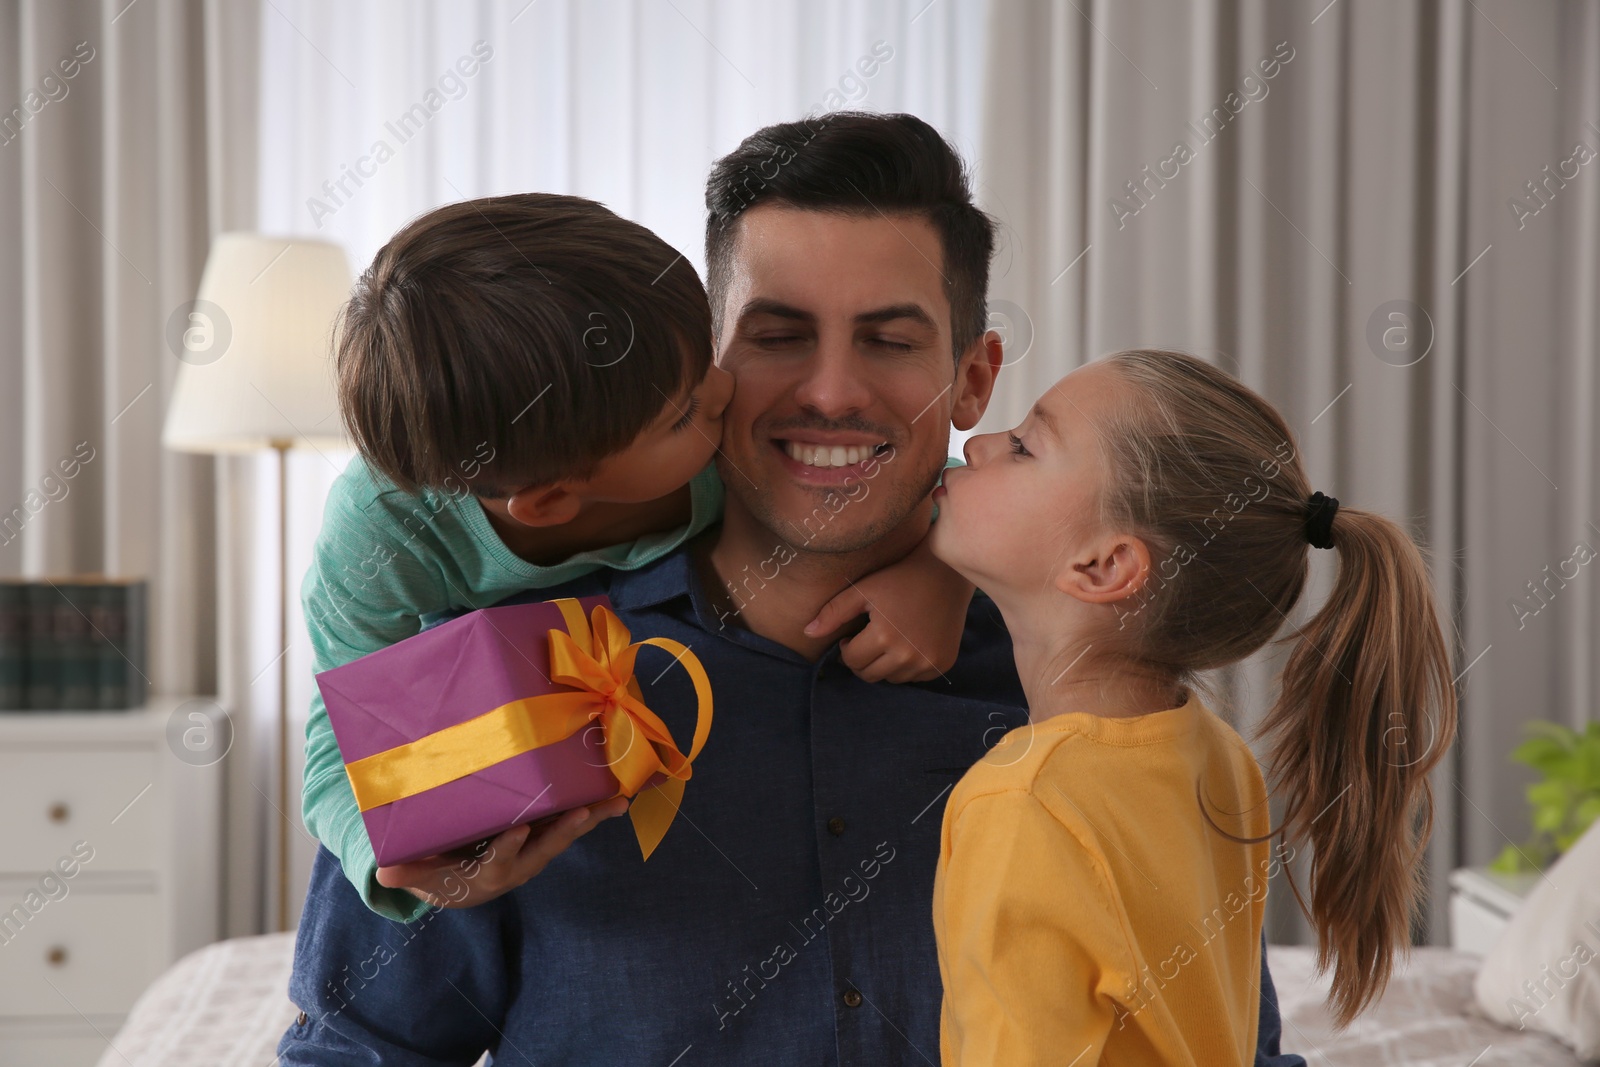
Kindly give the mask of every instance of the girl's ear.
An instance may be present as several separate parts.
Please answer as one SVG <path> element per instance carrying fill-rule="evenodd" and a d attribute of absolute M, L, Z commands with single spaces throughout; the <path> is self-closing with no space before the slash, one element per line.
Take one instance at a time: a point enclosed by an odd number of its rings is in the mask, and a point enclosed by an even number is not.
<path fill-rule="evenodd" d="M 1056 588 L 1086 603 L 1111 603 L 1136 595 L 1144 586 L 1151 572 L 1151 559 L 1149 551 L 1142 539 L 1128 534 L 1115 533 L 1106 535 L 1077 553 L 1056 578 Z"/>

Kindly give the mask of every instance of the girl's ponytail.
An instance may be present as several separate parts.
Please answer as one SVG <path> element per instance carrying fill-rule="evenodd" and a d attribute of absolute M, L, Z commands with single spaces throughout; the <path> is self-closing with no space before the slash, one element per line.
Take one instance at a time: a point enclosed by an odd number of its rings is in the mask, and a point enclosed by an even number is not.
<path fill-rule="evenodd" d="M 1409 944 L 1411 922 L 1421 894 L 1420 865 L 1433 814 L 1429 775 L 1454 740 L 1456 703 L 1447 644 L 1435 610 L 1424 556 L 1403 529 L 1379 514 L 1338 508 L 1328 532 L 1340 559 L 1334 589 L 1320 612 L 1287 640 L 1298 640 L 1283 672 L 1281 694 L 1263 722 L 1263 734 L 1270 739 L 1270 776 L 1274 794 L 1285 800 L 1282 831 L 1289 842 L 1310 842 L 1310 916 L 1318 934 L 1318 966 L 1334 965 L 1330 998 L 1336 1019 L 1344 1026 L 1386 986 L 1398 946 Z"/>

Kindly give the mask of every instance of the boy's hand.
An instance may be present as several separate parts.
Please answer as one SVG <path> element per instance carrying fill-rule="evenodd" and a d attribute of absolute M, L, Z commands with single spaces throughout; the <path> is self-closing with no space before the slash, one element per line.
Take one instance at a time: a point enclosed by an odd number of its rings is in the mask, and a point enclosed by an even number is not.
<path fill-rule="evenodd" d="M 572 810 L 533 823 L 513 827 L 471 850 L 461 850 L 376 870 L 378 883 L 386 887 L 403 889 L 429 904 L 441 908 L 463 908 L 486 902 L 513 890 L 539 874 L 557 855 L 600 823 L 628 811 L 627 798 L 614 797 L 602 802 Z"/>
<path fill-rule="evenodd" d="M 828 602 L 804 631 L 808 636 L 828 635 L 863 612 L 869 612 L 869 625 L 841 644 L 841 660 L 864 681 L 901 683 L 936 679 L 955 664 L 964 630 L 967 610 L 975 586 L 931 554 L 925 540 L 900 561 L 860 578 Z"/>

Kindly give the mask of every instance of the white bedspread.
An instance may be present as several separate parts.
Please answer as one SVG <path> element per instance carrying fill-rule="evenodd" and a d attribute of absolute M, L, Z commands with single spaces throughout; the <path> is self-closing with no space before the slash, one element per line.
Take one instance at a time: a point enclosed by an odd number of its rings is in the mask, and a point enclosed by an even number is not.
<path fill-rule="evenodd" d="M 1273 946 L 1268 953 L 1284 1019 L 1284 1048 L 1305 1055 L 1312 1067 L 1369 1067 L 1392 1064 L 1419 1067 L 1572 1067 L 1581 1063 L 1570 1051 L 1548 1037 L 1501 1028 L 1472 1013 L 1471 985 L 1478 958 L 1442 949 L 1417 949 L 1380 1002 L 1343 1033 L 1334 1032 L 1322 1003 L 1327 981 L 1313 978 L 1311 949 Z M 286 994 L 292 956 L 293 934 L 276 934 L 218 942 L 179 961 L 147 989 L 99 1062 L 99 1067 L 273 1067 L 277 1042 L 298 1013 Z"/>
<path fill-rule="evenodd" d="M 1284 1020 L 1283 1048 L 1304 1055 L 1312 1067 L 1403 1065 L 1422 1067 L 1571 1067 L 1582 1063 L 1571 1050 L 1548 1036 L 1501 1027 L 1478 1015 L 1471 988 L 1480 958 L 1442 948 L 1417 948 L 1391 981 L 1382 999 L 1341 1033 L 1335 1031 L 1324 1005 L 1328 977 L 1313 978 L 1314 951 L 1310 948 L 1270 946 L 1269 963 Z"/>
<path fill-rule="evenodd" d="M 155 980 L 136 1003 L 129 1016 L 99 1060 L 98 1067 L 266 1067 L 276 1062 L 276 1044 L 299 1012 L 286 995 L 293 956 L 294 933 L 224 940 L 185 956 Z"/>

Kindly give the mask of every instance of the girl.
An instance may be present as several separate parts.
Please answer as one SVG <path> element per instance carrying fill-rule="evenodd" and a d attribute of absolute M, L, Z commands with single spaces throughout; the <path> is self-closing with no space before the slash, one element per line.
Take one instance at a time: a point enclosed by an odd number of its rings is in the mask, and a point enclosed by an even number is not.
<path fill-rule="evenodd" d="M 1395 523 L 1311 491 L 1284 420 L 1263 398 L 1206 362 L 1174 352 L 1132 350 L 1086 365 L 1055 384 L 1016 430 L 968 441 L 966 467 L 946 471 L 931 549 L 994 599 L 1009 627 L 1032 721 L 1004 737 L 956 786 L 945 810 L 933 908 L 944 994 L 940 1041 L 945 1065 L 1247 1064 L 1256 1045 L 1262 920 L 1267 878 L 1307 843 L 1312 916 L 1322 965 L 1333 963 L 1331 1006 L 1343 1025 L 1384 988 L 1397 950 L 1408 943 L 1431 807 L 1427 776 L 1454 738 L 1455 705 L 1447 650 L 1420 550 Z M 1250 750 L 1198 695 L 1198 673 L 1232 665 L 1266 645 L 1297 604 L 1306 583 L 1311 547 L 1337 549 L 1340 569 L 1329 602 L 1295 635 L 1278 699 L 1265 720 L 1273 784 L 1284 808 L 1279 848 L 1271 849 L 1266 785 Z"/>

